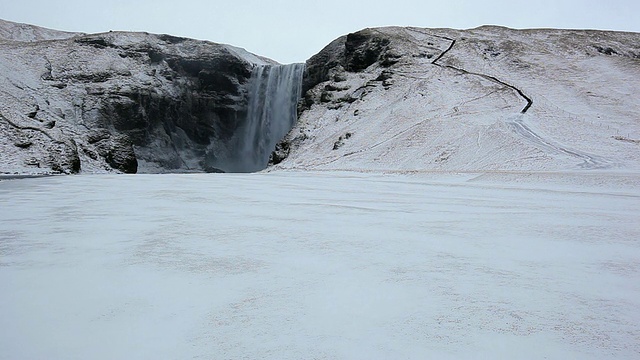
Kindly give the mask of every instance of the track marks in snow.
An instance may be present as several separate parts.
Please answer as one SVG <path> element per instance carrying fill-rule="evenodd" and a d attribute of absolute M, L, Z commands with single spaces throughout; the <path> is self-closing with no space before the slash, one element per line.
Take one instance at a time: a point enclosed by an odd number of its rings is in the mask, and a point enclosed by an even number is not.
<path fill-rule="evenodd" d="M 515 132 L 544 150 L 567 155 L 581 159 L 583 162 L 579 165 L 583 168 L 588 169 L 600 169 L 610 167 L 610 165 L 608 161 L 600 157 L 578 150 L 568 148 L 542 137 L 525 124 L 522 116 L 518 116 L 510 119 L 507 123 Z"/>

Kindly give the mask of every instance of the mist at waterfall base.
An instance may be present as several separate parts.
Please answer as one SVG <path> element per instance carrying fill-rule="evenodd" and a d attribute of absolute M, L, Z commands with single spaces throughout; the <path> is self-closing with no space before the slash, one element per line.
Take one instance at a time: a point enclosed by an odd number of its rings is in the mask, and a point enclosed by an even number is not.
<path fill-rule="evenodd" d="M 290 131 L 297 119 L 297 102 L 301 95 L 302 79 L 305 65 L 300 63 L 284 65 L 257 65 L 252 72 L 248 96 L 248 106 L 246 118 L 226 148 L 226 152 L 216 154 L 207 160 L 209 166 L 222 171 L 243 173 L 260 171 L 267 167 L 270 155 L 275 148 L 277 143 Z"/>

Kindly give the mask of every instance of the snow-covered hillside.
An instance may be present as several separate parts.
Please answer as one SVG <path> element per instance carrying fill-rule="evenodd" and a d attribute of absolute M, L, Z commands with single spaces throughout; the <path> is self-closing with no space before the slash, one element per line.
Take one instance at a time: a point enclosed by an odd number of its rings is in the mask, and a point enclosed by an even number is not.
<path fill-rule="evenodd" d="M 640 33 L 566 30 L 516 30 L 490 26 L 469 30 L 403 28 L 393 27 L 363 30 L 337 39 L 307 62 L 299 122 L 271 157 L 277 169 L 393 171 L 527 171 L 587 169 L 640 170 L 640 72 Z M 254 65 L 275 63 L 235 47 L 168 36 L 118 32 L 90 35 L 61 32 L 1 21 L 0 34 L 0 173 L 19 173 L 133 171 L 153 172 L 218 171 L 215 165 L 246 117 L 248 78 Z"/>
<path fill-rule="evenodd" d="M 640 34 L 615 32 L 555 30 L 515 30 L 493 26 L 464 31 L 442 29 L 388 28 L 369 29 L 338 39 L 307 62 L 309 90 L 305 102 L 307 108 L 283 145 L 290 148 L 290 155 L 276 169 L 323 169 L 409 171 L 529 170 L 602 169 L 640 169 Z"/>

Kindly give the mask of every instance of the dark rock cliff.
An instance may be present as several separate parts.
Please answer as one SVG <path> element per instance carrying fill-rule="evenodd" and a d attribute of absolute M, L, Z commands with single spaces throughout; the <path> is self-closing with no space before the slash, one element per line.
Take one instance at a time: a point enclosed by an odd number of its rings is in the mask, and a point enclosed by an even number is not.
<path fill-rule="evenodd" d="M 181 171 L 208 171 L 207 158 L 215 157 L 216 152 L 221 151 L 245 118 L 247 103 L 247 83 L 254 65 L 238 54 L 237 49 L 224 45 L 170 36 L 135 33 L 110 32 L 92 35 L 77 35 L 68 39 L 24 41 L 0 38 L 0 61 L 4 64 L 0 69 L 0 99 L 4 105 L 0 109 L 0 134 L 14 140 L 1 144 L 0 166 L 21 171 L 74 173 L 83 170 L 94 172 L 115 170 L 127 173 Z"/>
<path fill-rule="evenodd" d="M 346 79 L 346 72 L 361 72 L 373 64 L 378 62 L 384 66 L 389 66 L 395 63 L 395 55 L 390 49 L 391 40 L 389 36 L 374 29 L 366 29 L 346 35 L 336 39 L 307 61 L 305 75 L 303 82 L 303 93 L 306 97 L 302 107 L 306 108 L 319 101 L 328 100 L 329 93 L 315 94 L 309 91 L 318 84 L 329 80 L 340 82 Z"/>

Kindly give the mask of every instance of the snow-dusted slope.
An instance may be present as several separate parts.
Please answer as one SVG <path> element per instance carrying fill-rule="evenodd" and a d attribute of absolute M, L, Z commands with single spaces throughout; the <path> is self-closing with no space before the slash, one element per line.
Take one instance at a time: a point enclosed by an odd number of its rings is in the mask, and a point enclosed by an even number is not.
<path fill-rule="evenodd" d="M 0 41 L 14 41 L 29 42 L 47 40 L 58 40 L 71 38 L 75 36 L 80 36 L 85 34 L 73 32 L 67 32 L 49 29 L 27 24 L 16 23 L 7 21 L 0 19 Z"/>
<path fill-rule="evenodd" d="M 545 170 L 587 169 L 640 169 L 640 34 L 596 31 L 542 30 L 515 30 L 498 27 L 483 27 L 466 31 L 391 27 L 366 30 L 338 39 L 308 62 L 306 109 L 301 115 L 298 125 L 289 135 L 283 147 L 290 147 L 289 157 L 275 168 L 281 169 L 344 169 L 398 171 Z"/>

